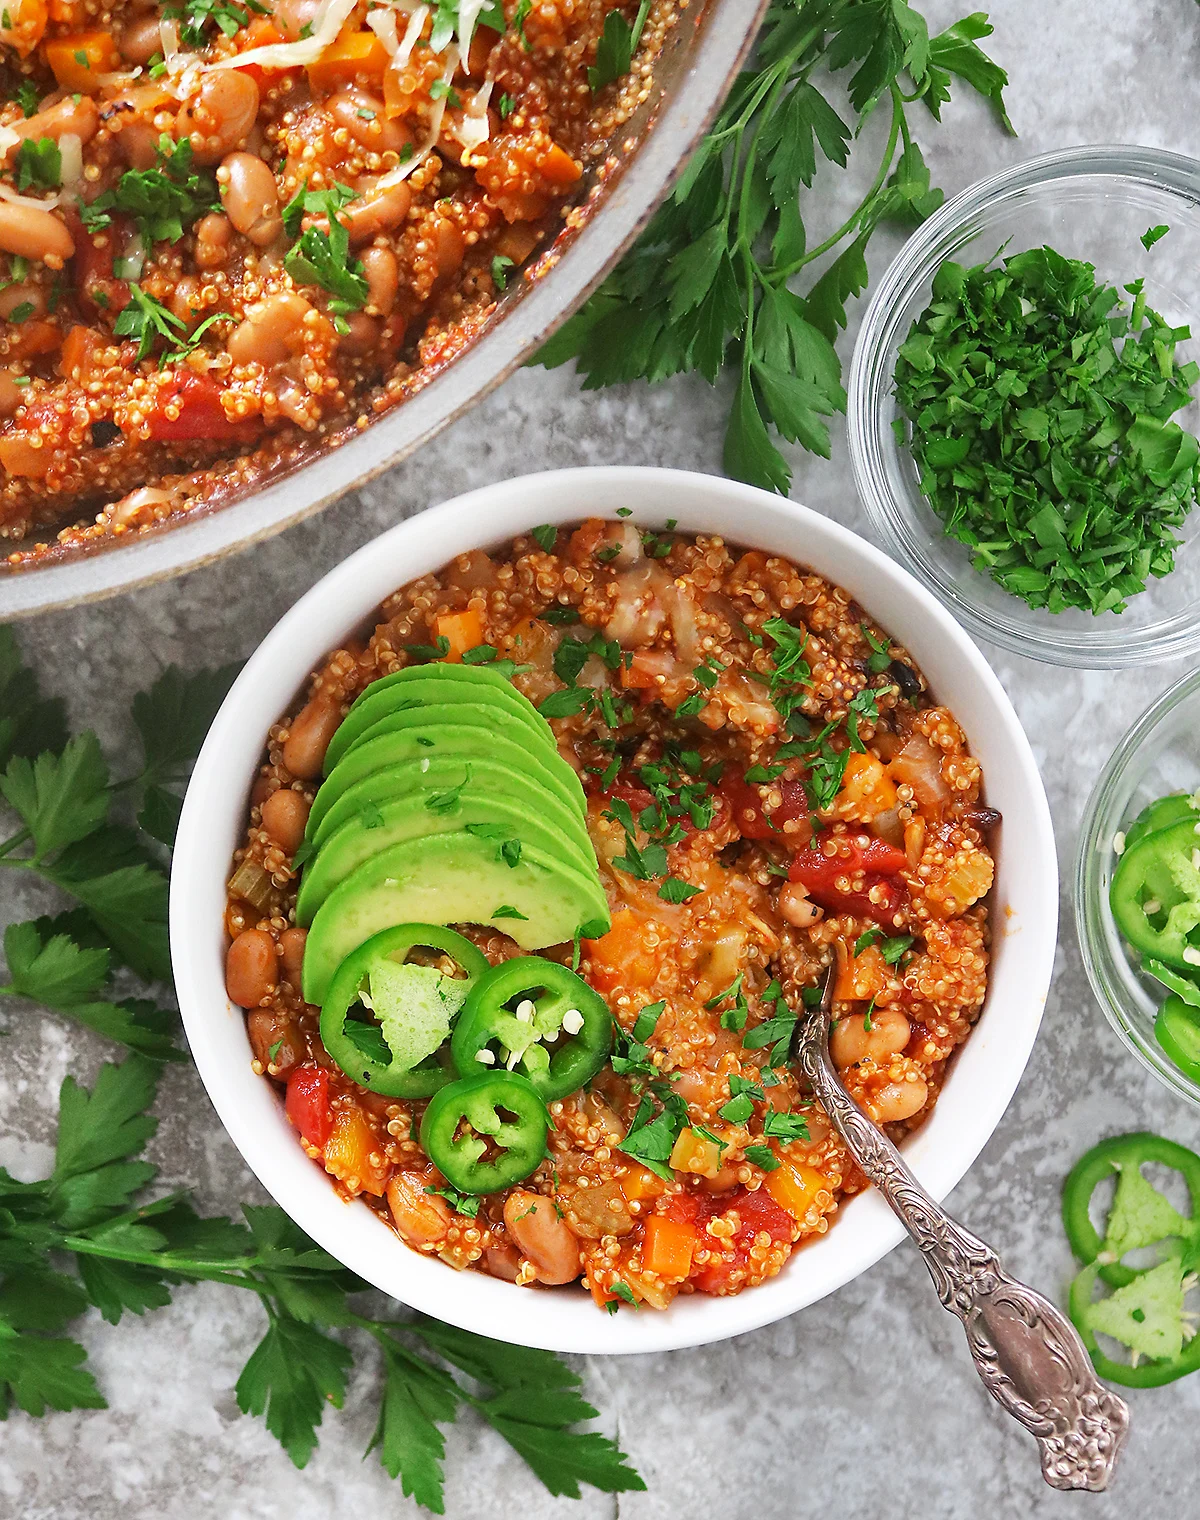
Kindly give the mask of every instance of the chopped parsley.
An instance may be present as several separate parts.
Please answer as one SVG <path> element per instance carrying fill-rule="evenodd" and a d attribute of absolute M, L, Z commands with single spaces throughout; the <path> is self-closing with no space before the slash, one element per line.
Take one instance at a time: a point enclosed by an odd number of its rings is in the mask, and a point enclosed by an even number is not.
<path fill-rule="evenodd" d="M 123 173 L 116 186 L 80 208 L 81 217 L 89 231 L 109 225 L 112 211 L 131 216 L 146 246 L 160 241 L 179 242 L 187 228 L 206 213 L 220 208 L 215 178 L 207 172 L 194 170 L 191 142 L 185 138 L 177 142 L 164 133 L 159 140 L 155 169 L 142 171 L 129 170 Z"/>
<path fill-rule="evenodd" d="M 528 916 L 519 911 L 515 906 L 508 904 L 502 904 L 492 913 L 491 917 L 497 919 L 508 919 L 528 921 Z"/>
<path fill-rule="evenodd" d="M 14 164 L 18 192 L 33 187 L 51 189 L 60 187 L 62 176 L 62 160 L 59 145 L 53 138 L 42 137 L 37 139 L 23 139 L 18 148 Z"/>
<path fill-rule="evenodd" d="M 469 764 L 465 768 L 464 780 L 453 787 L 431 795 L 424 804 L 427 810 L 440 814 L 446 814 L 457 810 L 461 806 L 462 794 L 471 779 L 471 768 Z"/>
<path fill-rule="evenodd" d="M 28 119 L 34 116 L 39 108 L 40 95 L 38 90 L 31 79 L 22 79 L 15 90 L 13 97 L 20 106 L 24 117 Z"/>
<path fill-rule="evenodd" d="M 482 1200 L 479 1196 L 464 1195 L 449 1187 L 440 1187 L 426 1186 L 424 1190 L 426 1194 L 440 1196 L 448 1202 L 455 1212 L 470 1218 L 476 1218 Z"/>
<path fill-rule="evenodd" d="M 257 0 L 244 0 L 243 5 L 230 0 L 186 0 L 182 5 L 170 4 L 163 7 L 162 14 L 165 19 L 180 21 L 179 36 L 181 46 L 186 50 L 197 50 L 207 45 L 210 29 L 214 26 L 227 37 L 232 37 L 249 23 L 252 15 L 270 15 L 271 11 Z"/>
<path fill-rule="evenodd" d="M 159 369 L 180 362 L 196 349 L 207 330 L 216 323 L 231 320 L 227 313 L 213 313 L 188 335 L 187 324 L 156 298 L 137 284 L 130 284 L 130 303 L 117 316 L 113 331 L 116 336 L 137 338 L 138 342 L 137 358 L 139 362 L 147 358 L 158 341 L 163 345 L 159 361 Z"/>
<path fill-rule="evenodd" d="M 947 260 L 934 278 L 931 302 L 900 347 L 895 372 L 899 434 L 914 454 L 923 494 L 948 535 L 969 548 L 973 568 L 1036 609 L 1119 613 L 1154 578 L 1172 571 L 1181 528 L 1200 491 L 1200 441 L 1171 418 L 1191 402 L 1200 366 L 1176 355 L 1190 330 L 1170 324 L 1148 306 L 1141 279 L 1118 288 L 1097 283 L 1094 266 L 1042 247 L 969 269 Z"/>
<path fill-rule="evenodd" d="M 610 10 L 605 18 L 602 33 L 597 45 L 595 64 L 588 68 L 589 87 L 594 95 L 605 86 L 629 73 L 651 6 L 651 0 L 642 0 L 632 26 L 619 9 Z"/>
<path fill-rule="evenodd" d="M 860 624 L 861 631 L 872 651 L 867 663 L 871 674 L 880 674 L 887 670 L 892 662 L 889 647 L 886 642 L 878 639 L 874 636 L 867 624 Z"/>
<path fill-rule="evenodd" d="M 678 905 L 701 893 L 703 889 L 688 883 L 674 876 L 668 876 L 658 889 L 658 897 L 663 900 L 674 905 Z"/>
<path fill-rule="evenodd" d="M 283 210 L 284 227 L 293 236 L 305 213 L 324 215 L 328 222 L 328 231 L 314 226 L 306 229 L 285 256 L 284 268 L 297 284 L 316 285 L 333 296 L 328 309 L 336 316 L 361 309 L 369 298 L 363 263 L 350 253 L 349 232 L 336 215 L 356 194 L 346 186 L 338 183 L 328 190 L 314 192 L 302 187 Z"/>
<path fill-rule="evenodd" d="M 491 274 L 493 283 L 497 290 L 502 292 L 506 290 L 508 281 L 508 270 L 514 267 L 514 261 L 506 256 L 498 254 L 492 257 L 491 266 Z"/>

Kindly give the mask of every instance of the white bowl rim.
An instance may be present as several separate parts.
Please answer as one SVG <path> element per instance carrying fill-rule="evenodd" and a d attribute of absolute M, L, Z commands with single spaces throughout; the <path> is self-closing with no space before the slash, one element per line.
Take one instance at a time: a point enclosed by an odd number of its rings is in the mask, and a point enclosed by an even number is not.
<path fill-rule="evenodd" d="M 252 1172 L 287 1213 L 319 1244 L 367 1281 L 415 1309 L 483 1335 L 564 1352 L 607 1353 L 651 1352 L 705 1344 L 769 1324 L 822 1298 L 858 1276 L 903 1239 L 903 1228 L 873 1190 L 843 1204 L 833 1229 L 795 1255 L 778 1277 L 734 1297 L 683 1296 L 666 1311 L 601 1315 L 586 1293 L 531 1292 L 472 1271 L 461 1273 L 406 1248 L 366 1206 L 345 1203 L 300 1147 L 269 1084 L 250 1070 L 243 1014 L 225 996 L 223 907 L 230 852 L 241 834 L 247 795 L 268 729 L 321 660 L 396 587 L 471 548 L 504 542 L 541 521 L 573 522 L 629 504 L 639 525 L 660 527 L 676 519 L 682 532 L 718 533 L 786 555 L 841 583 L 868 578 L 877 593 L 863 603 L 910 648 L 922 669 L 946 661 L 962 670 L 963 691 L 986 711 L 986 740 L 1007 750 L 1010 766 L 1001 780 L 1029 817 L 1018 855 L 1026 893 L 997 940 L 1005 943 L 1005 1023 L 989 1017 L 999 979 L 994 961 L 988 1003 L 962 1055 L 989 1062 L 983 1092 L 949 1081 L 930 1120 L 906 1145 L 907 1161 L 938 1200 L 958 1182 L 998 1125 L 1024 1070 L 1039 1027 L 1053 966 L 1058 914 L 1057 862 L 1049 807 L 1029 744 L 1000 682 L 965 632 L 910 574 L 850 530 L 802 506 L 722 477 L 664 469 L 611 466 L 550 471 L 500 482 L 447 501 L 398 524 L 333 568 L 282 617 L 243 668 L 215 719 L 196 763 L 179 824 L 171 884 L 170 927 L 178 1001 L 193 1058 L 218 1115 Z M 886 617 L 869 604 L 885 594 L 903 610 Z M 923 625 L 918 649 L 904 620 Z M 738 531 L 741 516 L 759 526 Z"/>

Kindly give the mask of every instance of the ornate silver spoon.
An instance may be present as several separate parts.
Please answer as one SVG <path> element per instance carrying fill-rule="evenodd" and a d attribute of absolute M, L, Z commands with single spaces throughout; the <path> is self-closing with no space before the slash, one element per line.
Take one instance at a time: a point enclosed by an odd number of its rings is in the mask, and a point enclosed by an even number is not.
<path fill-rule="evenodd" d="M 1086 1350 L 1070 1322 L 1047 1298 L 1005 1272 L 995 1251 L 948 1216 L 922 1188 L 891 1141 L 861 1112 L 844 1087 L 828 1054 L 828 1036 L 836 967 L 830 970 L 820 1003 L 807 1011 L 798 1022 L 794 1057 L 862 1170 L 896 1213 L 922 1254 L 943 1306 L 962 1321 L 976 1369 L 990 1395 L 1037 1439 L 1045 1481 L 1056 1489 L 1106 1489 L 1129 1427 L 1126 1403 L 1097 1379 Z"/>

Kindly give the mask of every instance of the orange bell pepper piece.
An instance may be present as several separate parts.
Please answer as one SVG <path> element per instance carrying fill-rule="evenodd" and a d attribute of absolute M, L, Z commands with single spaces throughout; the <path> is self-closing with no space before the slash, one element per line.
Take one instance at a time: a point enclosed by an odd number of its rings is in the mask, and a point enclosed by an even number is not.
<path fill-rule="evenodd" d="M 681 1281 L 689 1276 L 693 1254 L 697 1240 L 697 1232 L 693 1225 L 661 1215 L 654 1215 L 646 1222 L 643 1252 L 643 1262 L 646 1269 L 665 1279 Z"/>
<path fill-rule="evenodd" d="M 315 94 L 328 94 L 361 80 L 368 79 L 379 82 L 388 63 L 388 54 L 381 41 L 374 32 L 368 30 L 339 36 L 307 70 L 310 86 Z"/>
<path fill-rule="evenodd" d="M 118 70 L 120 62 L 113 37 L 108 31 L 97 29 L 63 35 L 44 44 L 45 57 L 60 87 L 74 93 L 95 94 L 102 88 L 102 76 Z"/>
<path fill-rule="evenodd" d="M 828 1179 L 819 1171 L 807 1165 L 781 1158 L 781 1165 L 767 1174 L 763 1185 L 773 1200 L 798 1222 L 803 1222 L 821 1190 L 829 1191 Z"/>
<path fill-rule="evenodd" d="M 440 614 L 435 621 L 435 636 L 448 640 L 449 648 L 445 658 L 448 663 L 461 663 L 464 652 L 477 646 L 483 642 L 483 628 L 479 613 L 471 607 L 462 612 Z"/>

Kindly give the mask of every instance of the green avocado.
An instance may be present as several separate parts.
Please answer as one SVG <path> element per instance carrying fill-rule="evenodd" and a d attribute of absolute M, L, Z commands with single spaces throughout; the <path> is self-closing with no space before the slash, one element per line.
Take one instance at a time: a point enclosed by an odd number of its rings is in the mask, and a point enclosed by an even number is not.
<path fill-rule="evenodd" d="M 557 745 L 551 728 L 532 705 L 506 678 L 481 666 L 438 665 L 410 667 L 373 682 L 354 702 L 332 739 L 326 753 L 324 772 L 327 776 L 349 748 L 363 732 L 383 718 L 402 712 L 413 712 L 436 704 L 475 707 L 486 713 L 502 713 L 525 727 L 529 738 L 557 754 Z"/>
<path fill-rule="evenodd" d="M 448 758 L 466 762 L 488 759 L 504 765 L 514 776 L 536 781 L 582 824 L 587 804 L 577 775 L 558 754 L 543 753 L 534 746 L 524 747 L 489 726 L 476 723 L 448 724 L 407 726 L 392 730 L 384 728 L 353 745 L 317 791 L 306 829 L 308 839 L 315 839 L 326 814 L 348 788 L 369 774 L 411 763 L 428 772 L 435 758 Z"/>
<path fill-rule="evenodd" d="M 468 758 L 453 748 L 421 748 L 419 760 L 410 759 L 374 770 L 337 792 L 333 802 L 325 801 L 317 824 L 305 830 L 313 851 L 320 850 L 328 838 L 351 820 L 415 791 L 434 792 L 450 790 L 466 779 L 465 766 L 471 766 L 470 793 L 483 791 L 523 808 L 525 815 L 565 836 L 585 861 L 589 871 L 595 869 L 594 850 L 585 825 L 575 807 L 564 802 L 559 792 L 551 790 L 526 767 L 517 773 L 491 752 Z"/>
<path fill-rule="evenodd" d="M 366 778 L 343 797 L 323 822 L 314 857 L 305 866 L 296 908 L 297 923 L 307 925 L 334 888 L 370 857 L 407 840 L 458 831 L 472 833 L 490 844 L 493 854 L 505 862 L 532 846 L 585 884 L 596 881 L 597 862 L 576 818 L 568 832 L 550 821 L 561 806 L 536 784 L 513 776 L 503 766 L 481 761 L 470 763 L 470 780 L 455 794 L 464 776 L 464 764 L 457 761 L 432 764 L 428 782 L 416 771 L 423 785 L 401 792 L 404 780 L 413 781 L 414 766 L 378 774 L 398 789 L 378 803 L 361 803 L 361 788 L 376 778 Z M 341 826 L 328 827 L 348 799 L 361 805 Z M 434 776 L 436 768 L 449 772 L 445 779 Z M 454 798 L 451 806 L 436 805 Z"/>
<path fill-rule="evenodd" d="M 522 949 L 533 950 L 569 942 L 582 931 L 590 937 L 606 932 L 610 921 L 606 898 L 598 878 L 591 881 L 527 846 L 515 868 L 501 861 L 493 841 L 458 831 L 408 840 L 369 858 L 329 894 L 312 921 L 306 944 L 303 972 L 303 995 L 309 1003 L 321 1005 L 334 974 L 346 956 L 374 934 L 393 925 L 412 922 L 439 924 L 459 923 L 488 925 L 512 937 Z"/>

